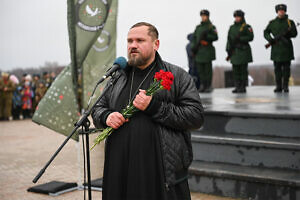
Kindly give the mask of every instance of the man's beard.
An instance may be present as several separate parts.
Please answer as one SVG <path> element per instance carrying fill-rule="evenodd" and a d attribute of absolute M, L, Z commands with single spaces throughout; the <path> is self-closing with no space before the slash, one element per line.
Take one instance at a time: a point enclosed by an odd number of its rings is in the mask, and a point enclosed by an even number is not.
<path fill-rule="evenodd" d="M 147 63 L 150 58 L 150 56 L 146 57 L 145 57 L 136 50 L 130 50 L 132 51 L 128 53 L 128 63 L 130 66 L 137 67 L 142 66 L 146 64 L 147 64 Z M 139 53 L 134 55 L 136 56 L 132 56 L 131 54 L 132 52 L 137 53 Z"/>

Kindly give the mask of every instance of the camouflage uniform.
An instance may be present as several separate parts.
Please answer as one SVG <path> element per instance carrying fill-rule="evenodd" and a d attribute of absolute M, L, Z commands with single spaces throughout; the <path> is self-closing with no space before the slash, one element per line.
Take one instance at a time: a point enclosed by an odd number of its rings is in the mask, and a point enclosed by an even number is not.
<path fill-rule="evenodd" d="M 43 97 L 45 94 L 47 90 L 47 87 L 41 82 L 40 82 L 35 90 L 35 104 L 36 102 L 34 109 L 35 110 L 40 101 Z"/>
<path fill-rule="evenodd" d="M 9 119 L 12 115 L 11 116 L 12 104 L 13 92 L 15 89 L 15 85 L 12 81 L 8 79 L 8 75 L 7 77 L 2 76 L 2 79 L 0 79 L 0 118 L 7 119 Z"/>

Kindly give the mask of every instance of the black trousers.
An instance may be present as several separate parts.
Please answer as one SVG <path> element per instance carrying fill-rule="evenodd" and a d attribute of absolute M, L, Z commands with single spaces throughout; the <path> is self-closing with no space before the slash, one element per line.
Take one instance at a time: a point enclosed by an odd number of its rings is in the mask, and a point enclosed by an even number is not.
<path fill-rule="evenodd" d="M 248 64 L 246 63 L 247 64 L 234 65 L 232 66 L 233 70 L 234 80 L 237 81 L 247 81 L 248 79 Z"/>
<path fill-rule="evenodd" d="M 196 61 L 196 66 L 198 74 L 199 77 L 201 82 L 207 81 L 207 82 L 211 83 L 212 79 L 213 72 L 212 69 L 212 62 L 202 63 L 197 63 Z"/>
<path fill-rule="evenodd" d="M 278 62 L 274 61 L 274 65 L 275 69 L 274 67 L 275 77 L 276 81 L 282 81 L 282 78 L 286 81 L 288 82 L 289 79 L 291 74 L 290 69 L 291 62 L 290 61 L 282 62 Z"/>

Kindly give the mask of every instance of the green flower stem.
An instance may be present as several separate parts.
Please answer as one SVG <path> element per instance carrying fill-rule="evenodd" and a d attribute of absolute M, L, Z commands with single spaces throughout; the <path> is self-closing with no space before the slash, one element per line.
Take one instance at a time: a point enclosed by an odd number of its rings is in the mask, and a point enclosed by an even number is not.
<path fill-rule="evenodd" d="M 105 129 L 104 129 L 97 137 L 94 141 L 94 145 L 92 146 L 90 150 L 91 150 L 98 144 L 105 139 L 113 132 L 113 128 L 109 127 Z"/>
<path fill-rule="evenodd" d="M 90 150 L 91 150 L 98 144 L 102 141 L 106 139 L 114 130 L 113 128 L 109 127 L 108 127 L 102 131 L 97 137 L 94 141 L 94 145 L 92 146 Z M 123 109 L 121 113 L 125 119 L 128 119 L 132 117 L 135 112 L 140 111 L 135 107 L 134 106 L 132 102 L 127 106 L 127 107 Z M 161 81 L 157 81 L 155 80 L 146 91 L 146 95 L 149 96 L 153 95 L 155 93 L 160 90 L 162 90 L 164 89 L 162 85 L 161 86 Z"/>

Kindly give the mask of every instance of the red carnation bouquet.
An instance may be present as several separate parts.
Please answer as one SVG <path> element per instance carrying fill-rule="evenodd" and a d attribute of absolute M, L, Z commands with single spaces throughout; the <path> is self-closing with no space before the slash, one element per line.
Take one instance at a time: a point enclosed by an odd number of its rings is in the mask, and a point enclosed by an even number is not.
<path fill-rule="evenodd" d="M 155 73 L 154 80 L 154 81 L 146 91 L 146 95 L 150 96 L 161 90 L 170 90 L 174 80 L 174 77 L 172 73 L 168 71 L 160 70 L 160 71 Z M 102 131 L 97 137 L 94 141 L 94 144 L 91 149 L 92 149 L 98 144 L 109 136 L 114 130 L 113 128 L 109 127 L 108 127 Z M 140 111 L 135 107 L 134 106 L 132 101 L 125 109 L 123 109 L 121 113 L 125 119 L 128 119 L 132 117 L 135 112 Z"/>

